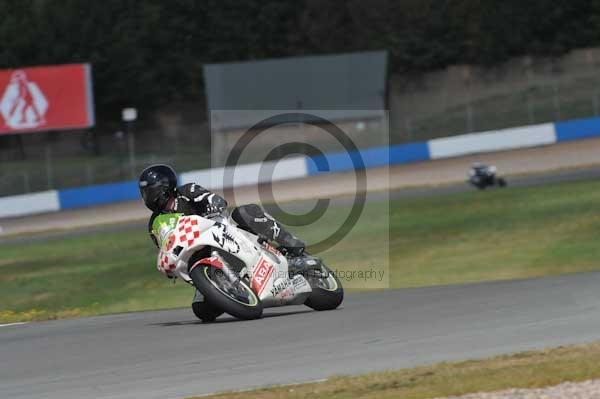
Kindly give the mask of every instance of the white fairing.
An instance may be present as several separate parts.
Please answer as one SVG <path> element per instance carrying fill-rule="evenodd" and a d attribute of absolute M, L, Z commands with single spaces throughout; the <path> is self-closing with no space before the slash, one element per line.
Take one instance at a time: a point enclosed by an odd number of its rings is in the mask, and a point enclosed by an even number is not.
<path fill-rule="evenodd" d="M 303 276 L 297 275 L 290 279 L 288 273 L 288 265 L 286 257 L 267 244 L 263 245 L 257 242 L 257 236 L 238 228 L 226 217 L 221 217 L 209 219 L 193 215 L 179 217 L 175 225 L 170 226 L 164 225 L 165 231 L 161 230 L 159 240 L 160 249 L 157 260 L 158 269 L 163 272 L 168 272 L 180 278 L 189 283 L 193 283 L 188 273 L 188 262 L 194 253 L 207 246 L 220 249 L 229 253 L 242 261 L 245 266 L 253 290 L 260 298 L 264 307 L 298 304 L 302 304 L 313 290 Z"/>

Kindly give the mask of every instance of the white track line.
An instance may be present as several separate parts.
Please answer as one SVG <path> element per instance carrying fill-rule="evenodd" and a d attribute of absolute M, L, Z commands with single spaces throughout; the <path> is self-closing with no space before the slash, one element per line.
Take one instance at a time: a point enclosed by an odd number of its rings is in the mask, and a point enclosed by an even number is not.
<path fill-rule="evenodd" d="M 17 322 L 17 323 L 1 324 L 0 323 L 0 327 L 12 326 L 19 325 L 27 324 L 27 322 Z"/>

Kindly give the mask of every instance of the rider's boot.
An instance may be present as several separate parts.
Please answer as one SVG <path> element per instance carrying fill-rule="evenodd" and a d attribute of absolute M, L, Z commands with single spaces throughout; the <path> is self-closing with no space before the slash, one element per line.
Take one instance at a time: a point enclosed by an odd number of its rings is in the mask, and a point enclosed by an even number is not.
<path fill-rule="evenodd" d="M 293 257 L 299 257 L 303 255 L 305 248 L 305 244 L 304 242 L 285 230 L 284 228 L 280 227 L 279 233 L 276 239 L 277 243 L 279 244 L 281 249 L 283 249 L 288 256 Z"/>
<path fill-rule="evenodd" d="M 201 291 L 196 290 L 192 304 L 192 309 L 195 315 L 204 322 L 214 322 L 218 316 L 224 313 L 207 303 L 204 297 L 200 292 Z"/>
<path fill-rule="evenodd" d="M 301 274 L 305 277 L 307 277 L 315 271 L 321 269 L 321 259 L 304 253 L 302 256 L 292 257 L 288 257 L 288 269 L 290 278 L 292 278 L 294 275 Z"/>
<path fill-rule="evenodd" d="M 279 249 L 288 257 L 288 269 L 290 278 L 300 273 L 306 277 L 315 270 L 321 270 L 321 259 L 310 255 L 305 252 L 305 243 L 294 235 L 288 232 L 281 226 L 276 239 L 276 240 L 279 245 Z"/>

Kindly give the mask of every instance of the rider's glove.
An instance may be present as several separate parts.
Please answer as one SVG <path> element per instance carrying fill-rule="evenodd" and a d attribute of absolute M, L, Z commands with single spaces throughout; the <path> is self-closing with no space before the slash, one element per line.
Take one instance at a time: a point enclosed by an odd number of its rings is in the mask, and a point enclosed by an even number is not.
<path fill-rule="evenodd" d="M 204 212 L 206 216 L 211 215 L 217 215 L 222 213 L 226 209 L 227 205 L 226 200 L 219 196 L 215 194 L 211 194 L 206 198 L 205 212 Z"/>

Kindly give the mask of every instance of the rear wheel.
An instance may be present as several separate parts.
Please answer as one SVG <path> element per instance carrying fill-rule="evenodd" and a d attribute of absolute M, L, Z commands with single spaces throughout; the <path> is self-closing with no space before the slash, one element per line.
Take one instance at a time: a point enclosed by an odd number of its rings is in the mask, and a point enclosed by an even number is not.
<path fill-rule="evenodd" d="M 247 320 L 261 318 L 263 309 L 262 304 L 259 298 L 252 290 L 247 283 L 240 279 L 235 281 L 231 281 L 222 270 L 211 265 L 199 264 L 189 273 L 196 287 L 204 296 L 207 302 L 213 306 L 237 318 Z"/>
<path fill-rule="evenodd" d="M 504 187 L 507 186 L 506 180 L 503 178 L 498 178 L 498 184 L 500 187 Z"/>
<path fill-rule="evenodd" d="M 344 295 L 343 287 L 335 274 L 326 266 L 322 263 L 321 269 L 312 271 L 307 275 L 307 279 L 313 291 L 305 302 L 305 305 L 311 308 L 319 311 L 328 310 L 332 310 L 336 308 L 342 303 Z"/>

